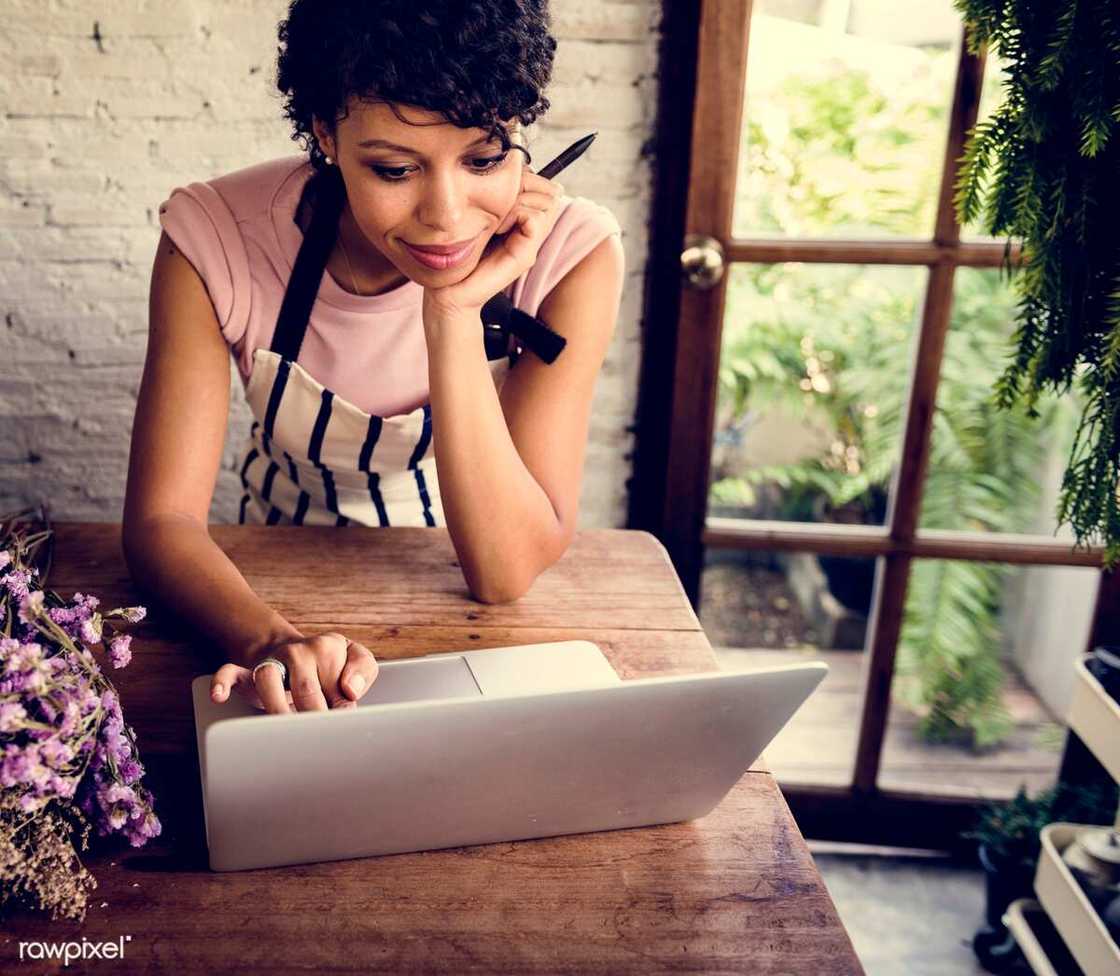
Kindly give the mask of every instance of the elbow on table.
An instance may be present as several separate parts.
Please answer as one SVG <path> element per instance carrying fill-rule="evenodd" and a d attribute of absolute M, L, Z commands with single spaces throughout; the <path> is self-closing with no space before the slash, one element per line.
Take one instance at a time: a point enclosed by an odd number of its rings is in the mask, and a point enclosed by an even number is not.
<path fill-rule="evenodd" d="M 481 603 L 494 604 L 512 603 L 526 594 L 531 588 L 539 575 L 561 558 L 572 541 L 574 530 L 567 528 L 560 530 L 550 538 L 548 544 L 539 548 L 538 552 L 548 551 L 537 564 L 519 569 L 507 563 L 501 570 L 488 573 L 484 571 L 463 572 L 472 598 Z"/>
<path fill-rule="evenodd" d="M 515 602 L 527 593 L 545 567 L 543 566 L 520 572 L 514 572 L 507 566 L 504 573 L 494 572 L 490 573 L 480 572 L 473 573 L 466 577 L 467 586 L 473 599 L 479 602 L 489 604 L 503 604 Z"/>
<path fill-rule="evenodd" d="M 476 583 L 468 583 L 468 589 L 472 598 L 477 602 L 488 604 L 505 604 L 514 602 L 526 593 L 532 585 L 532 579 L 524 583 L 517 581 L 488 580 L 482 580 Z"/>

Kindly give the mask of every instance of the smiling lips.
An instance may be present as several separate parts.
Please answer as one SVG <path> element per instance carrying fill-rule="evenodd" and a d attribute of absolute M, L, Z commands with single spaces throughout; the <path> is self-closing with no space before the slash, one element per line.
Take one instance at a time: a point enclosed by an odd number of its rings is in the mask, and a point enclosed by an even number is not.
<path fill-rule="evenodd" d="M 410 247 L 414 249 L 437 254 L 453 254 L 472 242 L 474 238 L 446 245 L 417 245 L 410 242 L 404 242 Z"/>
<path fill-rule="evenodd" d="M 402 241 L 413 257 L 420 263 L 432 269 L 441 270 L 453 267 L 466 258 L 479 235 L 477 237 L 456 244 L 435 246 L 418 246 Z"/>

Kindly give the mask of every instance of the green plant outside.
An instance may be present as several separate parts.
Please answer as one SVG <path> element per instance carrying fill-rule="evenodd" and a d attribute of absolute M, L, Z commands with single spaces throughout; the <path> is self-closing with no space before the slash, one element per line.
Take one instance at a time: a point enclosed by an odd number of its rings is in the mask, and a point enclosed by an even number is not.
<path fill-rule="evenodd" d="M 886 492 L 899 457 L 925 269 L 836 265 L 737 265 L 731 269 L 720 374 L 719 411 L 732 427 L 777 406 L 828 433 L 829 447 L 822 454 L 793 463 L 732 472 L 711 484 L 712 503 L 754 506 L 759 485 L 770 483 L 781 487 L 781 509 L 763 516 L 812 520 L 822 498 L 835 507 L 852 504 L 871 510 L 876 496 Z M 1041 399 L 1036 420 L 1023 405 L 1000 410 L 991 396 L 1000 363 L 1008 357 L 1014 322 L 1014 297 L 999 272 L 960 269 L 956 277 L 951 327 L 946 340 L 919 526 L 997 532 L 1028 531 L 1039 509 L 1037 478 L 1051 445 L 1070 443 L 1078 413 L 1073 395 Z M 782 89 L 790 116 L 781 145 L 772 145 L 764 128 L 748 122 L 745 149 L 756 168 L 753 224 L 772 232 L 784 229 L 775 215 L 796 207 L 802 234 L 822 234 L 835 222 L 864 227 L 868 233 L 898 233 L 928 219 L 934 185 L 919 193 L 893 176 L 884 183 L 882 166 L 860 167 L 855 162 L 879 157 L 860 148 L 863 128 L 878 142 L 929 146 L 943 139 L 946 93 L 928 86 L 887 94 L 848 69 L 842 80 L 825 74 Z M 896 669 L 895 696 L 920 716 L 920 733 L 928 740 L 964 739 L 979 748 L 999 743 L 1012 726 L 1000 697 L 1004 678 L 998 621 L 1006 565 L 961 561 L 917 560 L 912 567 Z M 822 141 L 847 158 L 850 184 L 840 196 L 824 194 L 795 161 L 818 152 Z M 950 58 L 950 52 L 934 51 L 929 58 Z M 772 173 L 759 194 L 759 178 Z"/>

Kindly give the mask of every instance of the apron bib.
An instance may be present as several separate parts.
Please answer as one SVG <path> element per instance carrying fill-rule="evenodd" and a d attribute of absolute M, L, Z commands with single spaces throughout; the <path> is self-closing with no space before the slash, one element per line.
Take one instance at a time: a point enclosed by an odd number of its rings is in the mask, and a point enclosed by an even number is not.
<path fill-rule="evenodd" d="M 255 419 L 240 454 L 240 477 L 243 490 L 238 523 L 390 526 L 445 526 L 433 447 L 430 401 L 406 413 L 385 416 L 371 415 L 322 385 L 296 362 L 333 241 L 344 196 L 336 189 L 322 194 L 302 243 L 282 303 L 270 349 L 255 348 L 245 396 Z M 506 348 L 496 348 L 487 336 L 486 345 L 490 371 L 498 391 L 519 353 L 510 336 L 500 336 Z"/>

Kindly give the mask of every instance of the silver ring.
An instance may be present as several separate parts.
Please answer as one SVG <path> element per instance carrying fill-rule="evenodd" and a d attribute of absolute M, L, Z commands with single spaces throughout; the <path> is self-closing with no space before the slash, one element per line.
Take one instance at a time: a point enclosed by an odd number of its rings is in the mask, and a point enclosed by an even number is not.
<path fill-rule="evenodd" d="M 253 667 L 252 672 L 252 676 L 255 682 L 257 671 L 262 667 L 269 665 L 275 665 L 280 669 L 282 686 L 287 688 L 287 677 L 288 673 L 286 665 L 281 661 L 274 657 L 270 656 L 264 658 Z"/>

